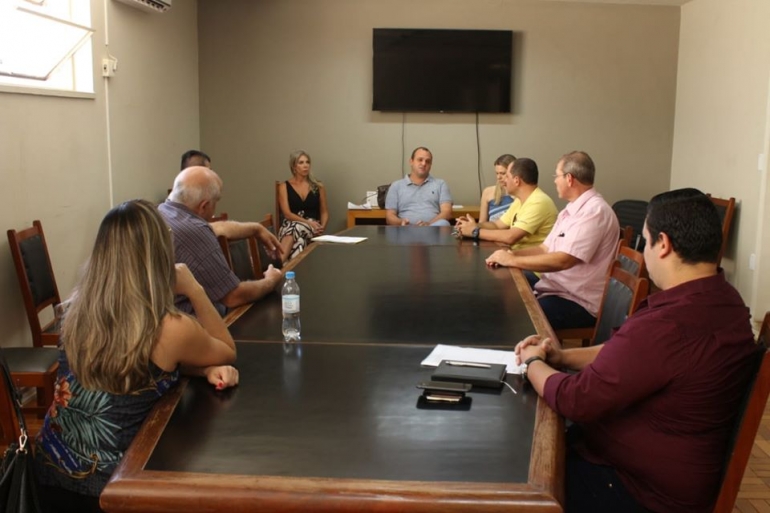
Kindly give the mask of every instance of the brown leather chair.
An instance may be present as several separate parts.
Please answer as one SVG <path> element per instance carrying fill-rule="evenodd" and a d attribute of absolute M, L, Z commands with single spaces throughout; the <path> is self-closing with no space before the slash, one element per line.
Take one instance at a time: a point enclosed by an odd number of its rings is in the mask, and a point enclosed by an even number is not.
<path fill-rule="evenodd" d="M 251 236 L 244 239 L 230 240 L 226 239 L 222 234 L 218 238 L 219 243 L 225 257 L 231 269 L 238 277 L 242 281 L 260 279 L 264 277 L 261 264 L 256 238 Z"/>
<path fill-rule="evenodd" d="M 223 213 L 213 215 L 208 221 L 209 223 L 221 221 L 228 220 L 228 214 L 225 212 L 221 212 Z"/>
<path fill-rule="evenodd" d="M 54 399 L 54 386 L 58 365 L 58 349 L 44 346 L 58 345 L 59 336 L 58 323 L 56 317 L 42 327 L 38 315 L 47 308 L 56 308 L 61 302 L 52 268 L 45 238 L 40 221 L 35 220 L 32 227 L 18 232 L 12 229 L 7 231 L 10 248 L 14 262 L 32 334 L 33 347 L 16 347 L 3 349 L 15 386 L 20 387 L 33 387 L 37 389 L 37 406 L 25 408 L 24 412 L 44 413 Z"/>
<path fill-rule="evenodd" d="M 767 349 L 768 336 L 770 336 L 770 311 L 765 316 L 758 339 L 759 348 L 755 376 L 750 383 L 743 401 L 740 415 L 735 424 L 734 432 L 727 455 L 724 474 L 713 513 L 728 513 L 732 512 L 742 480 L 770 392 L 770 353 Z"/>
<path fill-rule="evenodd" d="M 728 199 L 717 198 L 713 197 L 709 194 L 707 194 L 716 207 L 722 222 L 722 245 L 718 257 L 717 264 L 719 265 L 724 254 L 727 245 L 732 223 L 732 219 L 734 214 L 736 200 L 732 197 Z"/>
<path fill-rule="evenodd" d="M 274 229 L 276 236 L 279 232 L 282 221 L 283 220 L 280 206 L 279 193 L 280 187 L 283 182 L 279 181 L 275 181 L 275 215 L 273 221 L 274 225 Z"/>

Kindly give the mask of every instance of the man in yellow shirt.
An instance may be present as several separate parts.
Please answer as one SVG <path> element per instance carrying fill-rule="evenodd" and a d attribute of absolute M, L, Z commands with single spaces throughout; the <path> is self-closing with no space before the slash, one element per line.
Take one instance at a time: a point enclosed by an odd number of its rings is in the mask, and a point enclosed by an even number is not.
<path fill-rule="evenodd" d="M 503 243 L 515 250 L 541 245 L 554 226 L 558 211 L 552 199 L 537 186 L 539 175 L 537 164 L 530 158 L 518 158 L 509 166 L 505 176 L 505 187 L 509 195 L 513 196 L 515 200 L 503 216 L 495 221 L 478 223 L 469 215 L 458 219 L 456 225 L 458 231 L 463 237 Z"/>

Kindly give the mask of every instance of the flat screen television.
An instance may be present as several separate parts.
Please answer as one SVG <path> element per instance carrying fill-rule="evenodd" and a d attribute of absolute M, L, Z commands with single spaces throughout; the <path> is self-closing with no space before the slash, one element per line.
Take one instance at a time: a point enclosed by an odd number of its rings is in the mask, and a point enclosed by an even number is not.
<path fill-rule="evenodd" d="M 375 28 L 373 32 L 373 98 L 372 109 L 376 111 L 419 112 L 466 112 L 509 113 L 511 107 L 512 31 L 480 30 L 410 29 Z"/>

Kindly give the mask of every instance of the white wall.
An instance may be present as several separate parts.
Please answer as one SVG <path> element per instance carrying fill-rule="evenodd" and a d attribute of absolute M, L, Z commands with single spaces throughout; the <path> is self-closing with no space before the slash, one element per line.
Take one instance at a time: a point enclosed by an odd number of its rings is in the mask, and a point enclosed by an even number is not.
<path fill-rule="evenodd" d="M 0 214 L 3 229 L 29 227 L 34 219 L 40 219 L 44 228 L 60 292 L 65 296 L 71 291 L 79 268 L 89 254 L 98 225 L 111 204 L 139 196 L 158 201 L 174 179 L 180 153 L 199 144 L 197 64 L 197 3 L 188 0 L 177 2 L 169 13 L 158 15 L 140 12 L 110 0 L 92 0 L 95 63 L 105 55 L 104 7 L 108 9 L 111 54 L 119 59 L 118 75 L 109 81 L 109 125 L 112 144 L 108 147 L 107 94 L 100 72 L 95 65 L 95 99 L 80 99 L 0 93 Z M 0 249 L 0 346 L 30 345 L 31 338 L 7 241 L 3 236 Z M 108 149 L 111 149 L 114 198 L 110 198 Z"/>
<path fill-rule="evenodd" d="M 770 248 L 761 228 L 760 219 L 767 228 L 769 213 L 763 201 L 767 192 L 767 183 L 759 169 L 760 153 L 767 162 L 768 127 L 768 105 L 770 70 L 770 32 L 767 27 L 770 16 L 770 3 L 766 0 L 693 0 L 682 7 L 674 146 L 672 164 L 671 188 L 694 186 L 717 197 L 735 197 L 739 204 L 723 265 L 731 282 L 737 287 L 745 301 L 749 302 L 754 316 L 761 317 L 770 307 Z M 749 270 L 749 258 L 752 253 L 759 256 L 764 255 L 764 265 L 756 271 Z"/>
<path fill-rule="evenodd" d="M 371 112 L 372 27 L 397 27 L 504 29 L 515 31 L 513 114 L 481 114 L 479 127 L 484 184 L 492 183 L 494 159 L 503 152 L 534 158 L 540 166 L 542 188 L 556 196 L 551 176 L 559 156 L 576 148 L 588 151 L 597 161 L 597 186 L 610 202 L 624 198 L 646 199 L 669 186 L 676 76 L 679 17 L 678 7 L 581 4 L 524 0 L 321 0 L 201 0 L 199 4 L 200 33 L 201 143 L 226 183 L 221 209 L 240 219 L 255 219 L 273 210 L 273 181 L 289 177 L 288 154 L 299 147 L 311 153 L 315 174 L 327 184 L 332 216 L 331 231 L 343 228 L 346 202 L 362 200 L 365 191 L 398 178 L 402 167 L 402 114 Z M 447 180 L 457 204 L 479 204 L 475 116 L 470 114 L 407 114 L 405 132 L 406 155 L 417 145 L 427 145 L 434 153 L 433 174 Z"/>

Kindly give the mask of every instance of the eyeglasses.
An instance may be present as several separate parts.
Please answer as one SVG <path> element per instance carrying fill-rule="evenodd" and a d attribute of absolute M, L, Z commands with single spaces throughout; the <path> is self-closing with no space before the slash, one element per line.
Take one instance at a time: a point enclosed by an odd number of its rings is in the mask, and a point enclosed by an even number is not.
<path fill-rule="evenodd" d="M 566 176 L 572 173 L 565 173 L 561 174 L 555 173 L 553 176 L 554 180 L 555 179 Z"/>

